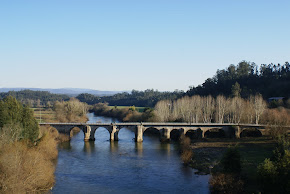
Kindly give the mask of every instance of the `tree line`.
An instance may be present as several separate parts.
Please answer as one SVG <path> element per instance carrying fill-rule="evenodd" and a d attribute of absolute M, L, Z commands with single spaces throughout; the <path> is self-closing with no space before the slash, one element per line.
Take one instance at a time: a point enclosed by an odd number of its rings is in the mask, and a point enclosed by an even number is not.
<path fill-rule="evenodd" d="M 189 90 L 185 92 L 181 90 L 177 90 L 173 92 L 161 92 L 156 90 L 150 89 L 143 91 L 133 90 L 130 92 L 119 93 L 111 96 L 103 96 L 101 97 L 86 93 L 81 94 L 76 97 L 77 99 L 90 105 L 101 103 L 107 103 L 112 106 L 129 106 L 154 107 L 160 100 L 175 100 L 184 96 L 192 96 L 196 95 L 217 97 L 218 95 L 222 95 L 226 97 L 241 97 L 245 99 L 258 93 L 262 95 L 264 99 L 271 97 L 282 97 L 289 98 L 290 94 L 290 66 L 288 62 L 282 65 L 280 64 L 263 64 L 259 66 L 254 63 L 243 61 L 236 65 L 231 65 L 225 69 L 221 70 L 217 70 L 216 74 L 212 78 L 208 78 L 203 84 L 196 86 L 198 87 L 191 86 Z M 0 93 L 0 100 L 8 96 L 12 96 L 23 103 L 32 107 L 50 107 L 56 101 L 67 101 L 71 98 L 66 95 L 54 94 L 44 91 L 38 91 L 25 90 L 21 91 L 12 91 L 5 93 Z"/>
<path fill-rule="evenodd" d="M 163 100 L 158 102 L 155 107 L 155 114 L 158 120 L 164 122 L 172 122 L 177 121 L 181 122 L 202 123 L 209 123 L 213 122 L 218 123 L 252 123 L 259 124 L 262 118 L 264 123 L 266 122 L 267 115 L 271 115 L 267 107 L 267 103 L 259 93 L 246 99 L 239 97 L 228 98 L 224 96 L 220 95 L 215 98 L 211 96 L 203 96 L 195 95 L 190 97 L 186 96 L 179 99 L 173 101 L 169 100 Z M 267 114 L 264 114 L 266 110 L 268 110 Z M 286 112 L 286 122 L 287 118 L 287 110 Z M 274 118 L 273 114 L 271 117 Z"/>
<path fill-rule="evenodd" d="M 132 90 L 132 92 L 131 93 L 125 92 L 116 94 L 112 96 L 108 96 L 100 97 L 89 94 L 81 94 L 76 97 L 78 99 L 83 102 L 85 102 L 91 105 L 93 104 L 102 103 L 107 103 L 112 106 L 131 106 L 150 107 L 154 107 L 158 101 L 166 99 L 174 100 L 184 95 L 184 91 L 177 90 L 173 92 L 161 92 L 156 90 L 150 89 L 143 91 Z"/>
<path fill-rule="evenodd" d="M 265 98 L 282 96 L 281 97 L 290 97 L 290 65 L 287 61 L 284 65 L 278 64 L 262 64 L 259 66 L 254 63 L 243 61 L 236 66 L 232 64 L 225 69 L 221 70 L 217 70 L 216 74 L 212 78 L 208 78 L 204 83 L 196 87 L 192 86 L 190 88 L 185 94 L 189 96 L 198 95 L 205 96 L 210 95 L 214 96 L 223 95 L 227 97 L 234 95 L 233 92 L 239 93 L 242 98 L 247 98 L 251 95 L 255 95 L 256 93 L 260 93 Z"/>
<path fill-rule="evenodd" d="M 4 92 L 0 93 L 0 99 L 4 99 L 6 97 L 11 96 L 15 98 L 23 104 L 27 105 L 31 107 L 39 107 L 46 106 L 50 107 L 56 101 L 66 101 L 70 99 L 70 97 L 66 95 L 58 94 L 53 94 L 49 92 L 45 91 L 37 91 L 27 90 L 24 90 L 20 91 L 14 91 Z"/>

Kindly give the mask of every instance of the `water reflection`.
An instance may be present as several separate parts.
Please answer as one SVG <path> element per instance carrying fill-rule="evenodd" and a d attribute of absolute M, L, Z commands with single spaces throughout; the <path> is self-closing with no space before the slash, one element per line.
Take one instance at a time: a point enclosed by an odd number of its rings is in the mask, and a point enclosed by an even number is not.
<path fill-rule="evenodd" d="M 95 142 L 93 141 L 84 141 L 84 149 L 83 150 L 84 152 L 89 154 L 95 152 Z"/>
<path fill-rule="evenodd" d="M 160 143 L 159 138 L 151 135 L 144 135 L 143 142 L 136 143 L 132 140 L 135 132 L 125 128 L 120 130 L 118 142 L 109 142 L 109 132 L 105 129 L 99 128 L 95 134 L 96 142 L 84 142 L 84 134 L 80 133 L 73 137 L 70 142 L 61 144 L 59 150 L 59 154 L 56 171 L 56 184 L 53 189 L 52 193 L 209 193 L 208 182 L 209 176 L 203 176 L 194 174 L 194 170 L 183 165 L 180 159 L 177 147 L 175 143 Z M 111 123 L 113 120 L 109 118 L 90 116 L 90 122 L 102 121 Z"/>
<path fill-rule="evenodd" d="M 119 145 L 117 141 L 111 141 L 110 144 L 110 151 L 113 153 L 117 153 L 118 151 L 118 145 Z"/>
<path fill-rule="evenodd" d="M 141 142 L 135 142 L 135 153 L 136 153 L 138 157 L 142 157 L 143 155 L 143 143 Z"/>

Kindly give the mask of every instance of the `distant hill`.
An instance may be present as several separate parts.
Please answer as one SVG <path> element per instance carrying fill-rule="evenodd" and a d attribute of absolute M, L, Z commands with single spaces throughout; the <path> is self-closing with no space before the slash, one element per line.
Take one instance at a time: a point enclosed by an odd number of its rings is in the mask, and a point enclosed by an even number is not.
<path fill-rule="evenodd" d="M 57 89 L 39 88 L 0 88 L 0 92 L 19 91 L 25 90 L 40 91 L 47 91 L 54 94 L 65 94 L 69 96 L 74 97 L 82 93 L 86 93 L 98 96 L 110 96 L 119 93 L 121 93 L 121 91 L 104 91 L 88 89 L 74 88 L 61 88 Z"/>

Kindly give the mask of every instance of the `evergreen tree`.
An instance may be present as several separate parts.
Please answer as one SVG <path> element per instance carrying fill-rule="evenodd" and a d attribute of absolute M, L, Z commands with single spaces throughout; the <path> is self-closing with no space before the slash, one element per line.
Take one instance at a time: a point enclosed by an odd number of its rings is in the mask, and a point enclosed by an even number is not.
<path fill-rule="evenodd" d="M 33 115 L 33 111 L 28 107 L 23 105 L 13 97 L 9 96 L 0 101 L 0 130 L 1 132 L 2 128 L 9 125 L 9 129 L 14 130 L 13 126 L 19 126 L 22 128 L 21 133 L 21 138 L 26 139 L 30 139 L 28 140 L 34 141 L 38 138 L 39 130 L 38 124 L 36 120 Z"/>

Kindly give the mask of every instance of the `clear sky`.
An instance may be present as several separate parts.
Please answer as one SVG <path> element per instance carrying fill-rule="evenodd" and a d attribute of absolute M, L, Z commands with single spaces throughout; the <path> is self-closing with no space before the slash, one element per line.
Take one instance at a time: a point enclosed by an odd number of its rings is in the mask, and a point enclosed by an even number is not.
<path fill-rule="evenodd" d="M 201 84 L 208 78 L 213 76 L 217 69 L 223 69 L 232 64 L 236 64 L 243 60 L 253 62 L 257 64 L 282 63 L 290 59 L 290 0 L 211 0 L 107 0 L 22 0 L 18 1 L 10 0 L 0 0 L 0 87 L 26 87 L 59 88 L 67 87 L 103 90 L 132 90 L 157 89 L 161 91 L 172 91 L 176 89 L 187 90 L 189 86 Z"/>

